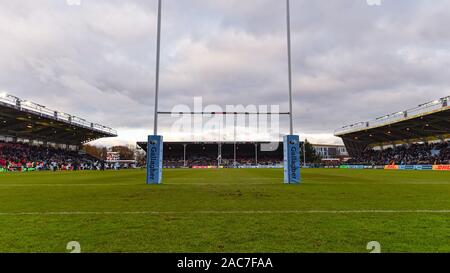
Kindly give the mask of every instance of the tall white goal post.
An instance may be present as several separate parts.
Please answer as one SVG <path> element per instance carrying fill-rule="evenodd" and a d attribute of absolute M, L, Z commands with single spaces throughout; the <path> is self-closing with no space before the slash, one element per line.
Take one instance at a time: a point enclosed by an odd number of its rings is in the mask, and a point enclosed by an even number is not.
<path fill-rule="evenodd" d="M 153 135 L 148 135 L 147 156 L 147 184 L 161 184 L 163 175 L 163 136 L 158 135 L 158 120 L 160 114 L 169 114 L 166 112 L 159 112 L 160 67 L 161 38 L 162 0 L 158 0 L 157 14 L 157 31 L 156 64 L 155 91 L 154 120 L 154 127 Z M 291 41 L 290 0 L 286 0 L 287 39 L 288 73 L 289 101 L 289 113 L 280 113 L 289 115 L 289 120 L 290 134 L 284 137 L 284 184 L 300 184 L 301 180 L 300 169 L 300 141 L 298 135 L 294 135 L 293 114 L 293 96 L 292 91 L 293 87 L 292 74 Z M 222 115 L 231 115 L 248 114 L 250 113 L 223 112 Z M 201 113 L 193 112 L 180 113 L 193 115 L 198 114 L 214 114 L 216 113 L 200 112 Z M 254 113 L 258 115 L 269 115 L 272 113 Z"/>

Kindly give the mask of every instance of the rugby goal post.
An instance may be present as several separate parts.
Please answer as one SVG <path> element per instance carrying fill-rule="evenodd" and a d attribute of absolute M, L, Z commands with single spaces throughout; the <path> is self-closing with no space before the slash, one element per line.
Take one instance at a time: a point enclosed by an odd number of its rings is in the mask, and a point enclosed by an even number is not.
<path fill-rule="evenodd" d="M 158 0 L 157 15 L 157 31 L 156 64 L 155 91 L 154 120 L 154 130 L 153 135 L 148 135 L 147 156 L 147 184 L 161 184 L 163 176 L 163 136 L 158 135 L 158 119 L 160 114 L 171 114 L 168 112 L 159 112 L 159 92 L 160 70 L 161 33 L 162 0 Z M 300 184 L 301 180 L 300 169 L 300 141 L 298 135 L 294 135 L 293 116 L 292 77 L 291 44 L 291 31 L 290 8 L 290 0 L 286 0 L 287 37 L 288 73 L 289 101 L 289 112 L 280 114 L 289 115 L 290 130 L 290 134 L 285 136 L 283 140 L 284 146 L 284 184 Z M 221 115 L 233 115 L 246 114 L 269 115 L 272 113 L 248 113 L 222 112 Z M 218 113 L 194 112 L 187 112 L 179 114 L 188 114 L 192 115 L 201 114 L 216 114 Z"/>

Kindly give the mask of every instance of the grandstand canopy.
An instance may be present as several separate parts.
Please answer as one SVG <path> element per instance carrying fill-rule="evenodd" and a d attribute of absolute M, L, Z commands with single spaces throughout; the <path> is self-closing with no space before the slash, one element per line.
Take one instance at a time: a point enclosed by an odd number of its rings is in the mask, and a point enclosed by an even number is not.
<path fill-rule="evenodd" d="M 84 119 L 65 113 L 52 110 L 42 105 L 20 99 L 14 96 L 3 93 L 0 93 L 0 135 L 5 137 L 20 138 L 60 144 L 77 145 L 83 144 L 100 138 L 117 136 L 117 132 L 111 128 L 84 120 Z"/>
<path fill-rule="evenodd" d="M 385 146 L 395 144 L 399 144 L 431 141 L 450 138 L 450 109 L 449 104 L 450 100 L 450 96 L 438 100 L 420 105 L 418 107 L 384 116 L 371 121 L 356 123 L 336 130 L 335 135 L 342 138 L 346 146 L 350 156 L 354 157 L 360 154 L 370 147 Z"/>

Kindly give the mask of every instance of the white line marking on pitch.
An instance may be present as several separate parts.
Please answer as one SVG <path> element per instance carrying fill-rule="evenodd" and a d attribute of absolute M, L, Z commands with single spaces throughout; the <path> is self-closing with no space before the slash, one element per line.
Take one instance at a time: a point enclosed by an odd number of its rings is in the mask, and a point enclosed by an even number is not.
<path fill-rule="evenodd" d="M 99 186 L 145 186 L 144 182 L 140 184 L 134 183 L 108 183 L 110 184 L 104 183 L 106 184 L 0 184 L 0 187 L 5 187 L 3 188 L 10 187 L 68 187 Z M 244 183 L 246 182 L 238 183 L 223 183 L 219 182 L 215 183 L 201 182 L 189 182 L 185 183 L 177 182 L 168 182 L 162 184 L 167 186 L 174 185 L 203 185 L 207 186 L 212 185 L 228 185 L 232 186 L 239 185 L 243 186 L 250 185 L 284 185 L 284 183 L 276 183 L 262 182 L 258 183 L 256 182 Z"/>
<path fill-rule="evenodd" d="M 122 183 L 111 183 L 109 184 L 0 184 L 0 187 L 41 187 L 39 186 L 46 187 L 73 187 L 92 186 L 127 186 L 140 185 L 138 184 L 134 184 L 128 183 L 130 184 Z"/>
<path fill-rule="evenodd" d="M 204 215 L 208 214 L 215 215 L 213 214 L 220 215 L 253 214 L 257 215 L 270 214 L 450 214 L 450 210 L 303 210 L 294 210 L 292 211 L 177 211 L 166 211 L 168 212 L 151 211 L 119 212 L 106 211 L 100 212 L 47 212 L 1 212 L 0 216 L 47 216 L 94 215 L 168 215 L 172 214 L 177 215 Z"/>
<path fill-rule="evenodd" d="M 198 180 L 209 181 L 212 179 L 208 178 L 201 178 L 183 177 L 171 177 L 173 178 L 169 178 L 169 180 Z M 263 177 L 261 178 L 250 177 L 248 178 L 243 178 L 241 179 L 250 180 L 274 180 L 283 181 L 283 178 L 274 177 L 274 178 Z"/>
<path fill-rule="evenodd" d="M 109 183 L 99 184 L 93 183 L 95 184 L 0 184 L 0 187 L 4 188 L 11 187 L 76 187 L 105 186 L 142 186 L 145 184 L 129 183 Z M 371 186 L 386 185 L 446 185 L 450 185 L 450 183 L 442 182 L 417 182 L 395 183 L 386 182 L 374 183 L 362 183 L 344 182 L 340 183 L 316 182 L 313 182 L 305 184 L 309 185 L 350 185 Z M 284 183 L 259 182 L 255 182 L 245 183 L 246 182 L 238 183 L 214 182 L 213 183 L 205 182 L 168 182 L 162 185 L 181 185 L 208 186 L 214 185 L 223 186 L 237 186 L 260 185 L 284 185 Z"/>

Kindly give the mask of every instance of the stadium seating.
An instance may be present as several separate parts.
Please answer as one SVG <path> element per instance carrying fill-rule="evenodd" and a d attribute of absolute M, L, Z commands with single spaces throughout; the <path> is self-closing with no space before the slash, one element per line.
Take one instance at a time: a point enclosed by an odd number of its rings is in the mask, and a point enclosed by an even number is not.
<path fill-rule="evenodd" d="M 347 163 L 353 164 L 376 165 L 415 165 L 420 164 L 429 165 L 450 164 L 450 142 L 443 142 L 445 143 L 427 144 L 421 144 L 403 145 L 381 150 L 368 150 L 359 156 L 352 159 Z"/>
<path fill-rule="evenodd" d="M 57 111 L 47 107 L 3 92 L 0 97 L 0 171 L 24 171 L 47 170 L 75 170 L 108 169 L 108 164 L 88 155 L 75 151 L 82 148 L 83 144 L 106 137 L 117 137 L 117 131 L 113 129 L 61 111 Z M 37 144 L 31 145 L 25 143 Z"/>
<path fill-rule="evenodd" d="M 234 151 L 235 147 L 233 142 L 212 143 L 208 142 L 166 142 L 164 145 L 164 156 L 163 165 L 167 168 L 178 168 L 185 167 L 189 168 L 202 167 L 213 167 L 218 166 L 218 155 L 219 145 L 221 145 L 221 166 L 225 168 L 234 167 Z M 241 167 L 246 166 L 250 167 L 255 166 L 257 160 L 257 165 L 270 167 L 283 165 L 283 144 L 278 142 L 273 151 L 261 151 L 261 145 L 268 143 L 248 142 L 240 142 L 236 144 L 236 166 Z M 136 144 L 145 151 L 147 150 L 147 142 L 139 142 Z M 259 148 L 256 156 L 255 145 Z"/>
<path fill-rule="evenodd" d="M 32 146 L 28 144 L 16 143 L 5 143 L 0 142 L 0 168 L 5 171 L 24 171 L 47 170 L 91 170 L 101 168 L 101 162 L 97 159 L 86 154 L 81 154 L 77 151 L 73 151 L 49 147 L 37 146 Z"/>
<path fill-rule="evenodd" d="M 407 143 L 427 143 L 450 139 L 450 96 L 441 99 L 422 104 L 416 107 L 406 110 L 397 112 L 364 122 L 353 124 L 340 128 L 335 131 L 336 136 L 342 138 L 350 157 L 357 159 L 356 161 L 366 161 L 370 162 L 374 161 L 386 163 L 383 159 L 392 157 L 387 150 L 380 153 L 369 151 L 369 156 L 366 151 L 371 147 L 378 147 L 396 145 L 401 145 Z M 416 156 L 421 161 L 429 162 L 439 158 L 432 157 L 429 155 L 412 155 L 411 158 L 406 157 L 405 161 L 416 161 Z M 410 153 L 419 153 L 420 147 L 406 148 L 398 147 L 395 151 Z M 428 151 L 428 147 L 422 147 L 422 148 Z M 401 155 L 396 156 L 404 159 Z M 423 151 L 422 153 L 427 153 L 427 151 Z"/>
<path fill-rule="evenodd" d="M 178 168 L 185 167 L 189 168 L 214 166 L 218 166 L 218 161 L 216 157 L 199 157 L 194 155 L 193 158 L 186 160 L 186 167 L 183 158 L 169 157 L 170 158 L 165 157 L 163 164 L 165 168 Z M 283 160 L 279 160 L 269 157 L 262 157 L 258 159 L 258 166 L 279 166 L 283 164 Z M 236 159 L 236 164 L 239 168 L 239 166 L 255 166 L 256 162 L 254 157 L 240 157 Z M 234 158 L 226 159 L 222 159 L 222 162 L 221 166 L 225 168 L 234 167 Z"/>

